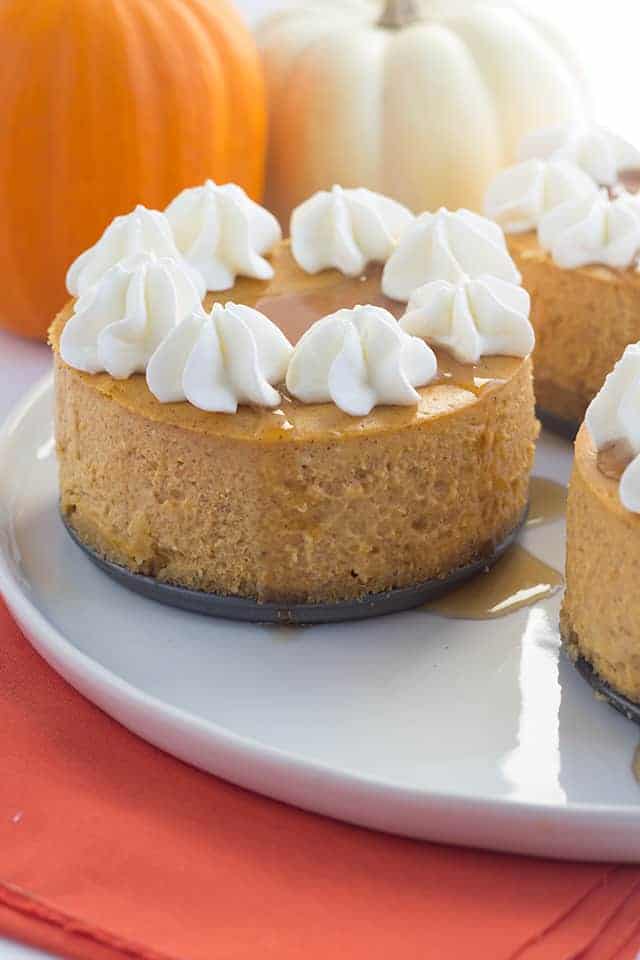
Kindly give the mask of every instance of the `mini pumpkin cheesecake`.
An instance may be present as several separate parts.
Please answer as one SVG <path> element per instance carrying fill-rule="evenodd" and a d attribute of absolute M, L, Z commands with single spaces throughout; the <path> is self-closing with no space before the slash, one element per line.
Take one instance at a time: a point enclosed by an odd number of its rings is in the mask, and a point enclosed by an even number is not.
<path fill-rule="evenodd" d="M 568 494 L 566 588 L 561 617 L 562 634 L 572 656 L 583 658 L 611 689 L 640 704 L 640 612 L 637 597 L 637 585 L 640 554 L 640 344 L 629 346 L 589 408 L 576 440 L 574 466 Z"/>
<path fill-rule="evenodd" d="M 353 190 L 308 207 L 294 232 L 293 247 L 284 242 L 271 243 L 266 277 L 263 246 L 254 276 L 236 276 L 221 305 L 215 291 L 206 296 L 203 312 L 193 311 L 193 287 L 175 279 L 176 262 L 148 252 L 113 264 L 99 283 L 68 304 L 52 325 L 50 339 L 55 354 L 57 446 L 61 511 L 79 539 L 97 554 L 131 571 L 194 590 L 264 602 L 315 604 L 357 599 L 443 577 L 474 561 L 488 559 L 522 520 L 538 427 L 534 413 L 529 340 L 522 338 L 522 300 L 510 310 L 520 321 L 518 344 L 510 356 L 506 339 L 490 356 L 492 315 L 487 300 L 468 299 L 466 321 L 476 339 L 455 356 L 450 343 L 452 299 L 414 303 L 402 325 L 396 321 L 407 308 L 381 294 L 381 263 L 395 249 L 393 230 L 411 215 Z M 180 256 L 199 248 L 188 264 L 201 270 L 203 246 L 193 239 L 206 217 L 184 229 Z M 419 331 L 431 325 L 430 347 Z M 251 270 L 251 257 L 243 256 L 241 271 Z M 236 270 L 230 254 L 224 276 Z M 202 195 L 189 199 L 197 211 Z M 104 267 L 109 256 L 97 245 Z"/>
<path fill-rule="evenodd" d="M 640 339 L 640 274 L 636 266 L 640 249 L 640 200 L 627 190 L 637 190 L 640 168 L 640 154 L 625 141 L 599 129 L 571 135 L 568 131 L 543 131 L 526 139 L 521 146 L 522 162 L 498 175 L 487 192 L 485 211 L 506 230 L 509 250 L 522 276 L 522 283 L 532 297 L 531 319 L 536 335 L 534 358 L 536 400 L 540 411 L 555 425 L 574 433 L 607 374 L 628 344 Z"/>

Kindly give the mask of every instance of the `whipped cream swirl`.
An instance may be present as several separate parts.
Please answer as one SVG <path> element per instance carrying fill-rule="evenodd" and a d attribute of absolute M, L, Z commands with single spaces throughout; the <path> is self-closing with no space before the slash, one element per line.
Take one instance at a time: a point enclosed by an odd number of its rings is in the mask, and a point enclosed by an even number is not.
<path fill-rule="evenodd" d="M 427 385 L 437 373 L 437 361 L 434 353 L 425 342 L 404 332 L 391 314 L 383 308 L 372 306 L 357 306 L 352 309 L 342 309 L 317 321 L 307 330 L 294 349 L 287 372 L 286 384 L 290 394 L 305 403 L 323 403 L 332 401 L 342 410 L 352 416 L 365 416 L 377 405 L 416 405 L 420 398 L 414 387 Z"/>
<path fill-rule="evenodd" d="M 169 257 L 158 257 L 153 253 L 140 253 L 112 266 L 95 285 L 91 287 L 76 300 L 73 313 L 63 329 L 60 344 L 61 358 L 70 366 L 88 373 L 106 372 L 116 379 L 125 379 L 137 372 L 144 372 L 149 359 L 162 340 L 189 314 L 200 307 L 200 296 L 193 283 L 191 276 L 178 261 Z"/>
<path fill-rule="evenodd" d="M 162 403 L 186 401 L 205 411 L 234 414 L 240 404 L 272 408 L 280 403 L 280 393 L 273 387 L 284 380 L 292 347 L 279 328 L 260 312 L 244 305 L 228 302 L 224 305 L 215 302 L 210 315 L 197 310 L 170 332 L 152 356 L 147 367 L 147 383 L 151 392 Z"/>
<path fill-rule="evenodd" d="M 599 452 L 613 443 L 620 442 L 628 447 L 632 459 L 621 476 L 619 486 L 619 498 L 624 507 L 633 513 L 640 513 L 640 342 L 629 346 L 606 379 L 604 385 L 588 407 L 585 418 L 585 422 L 595 446 Z"/>
<path fill-rule="evenodd" d="M 362 273 L 368 262 L 386 262 L 393 251 L 400 234 L 414 219 L 413 215 L 406 207 L 387 197 L 364 188 L 344 189 L 336 185 L 329 191 L 319 191 L 294 210 L 291 217 L 291 248 L 294 259 L 303 270 L 311 274 L 333 267 L 348 276 L 356 276 Z"/>
<path fill-rule="evenodd" d="M 234 285 L 237 275 L 264 280 L 270 279 L 274 272 L 272 266 L 264 257 L 281 239 L 282 233 L 277 220 L 270 212 L 250 199 L 242 188 L 232 183 L 217 185 L 208 179 L 202 186 L 185 189 L 170 203 L 165 212 L 178 248 L 187 261 L 202 277 L 207 290 L 218 291 L 229 289 Z"/>
<path fill-rule="evenodd" d="M 555 263 L 562 268 L 575 268 L 591 264 L 601 264 L 614 268 L 623 269 L 629 267 L 637 257 L 640 250 L 640 199 L 633 195 L 626 194 L 612 200 L 604 189 L 593 195 L 558 207 L 542 217 L 538 229 L 538 240 L 542 248 L 550 252 Z"/>
<path fill-rule="evenodd" d="M 466 276 L 491 275 L 512 283 L 520 283 L 520 275 L 508 252 L 503 232 L 498 225 L 483 217 L 464 209 L 452 212 L 442 208 L 435 213 L 423 213 L 405 230 L 395 251 L 385 265 L 382 280 L 382 290 L 390 298 L 407 301 L 416 288 L 432 280 L 445 280 L 455 284 Z"/>
<path fill-rule="evenodd" d="M 486 193 L 484 207 L 486 215 L 497 222 L 508 233 L 522 233 L 536 228 L 544 214 L 564 203 L 595 195 L 597 187 L 590 177 L 578 167 L 567 162 L 549 161 L 533 158 L 501 171 L 491 183 Z"/>
<path fill-rule="evenodd" d="M 623 138 L 602 127 L 596 126 L 588 129 L 569 127 L 547 128 L 535 131 L 522 139 L 519 149 L 520 159 L 525 160 L 536 158 L 544 159 L 551 158 L 569 162 L 578 166 L 598 184 L 604 186 L 614 186 L 618 181 L 620 173 L 640 167 L 640 151 Z"/>
<path fill-rule="evenodd" d="M 160 257 L 168 257 L 180 261 L 181 257 L 175 245 L 169 222 L 161 212 L 138 205 L 131 213 L 116 217 L 105 230 L 99 240 L 79 256 L 68 269 L 66 280 L 67 289 L 72 296 L 79 296 L 100 280 L 109 269 L 121 261 L 140 253 L 152 253 Z M 199 274 L 183 262 L 184 270 L 190 274 L 192 283 L 197 290 L 200 298 L 205 294 L 205 286 Z"/>
<path fill-rule="evenodd" d="M 534 331 L 529 321 L 530 301 L 528 293 L 521 287 L 488 275 L 482 275 L 476 278 L 466 278 L 455 284 L 444 281 L 433 281 L 415 290 L 409 301 L 407 313 L 400 319 L 400 325 L 406 332 L 420 337 L 449 351 L 461 363 L 474 364 L 487 355 L 527 356 L 532 350 L 535 342 Z"/>

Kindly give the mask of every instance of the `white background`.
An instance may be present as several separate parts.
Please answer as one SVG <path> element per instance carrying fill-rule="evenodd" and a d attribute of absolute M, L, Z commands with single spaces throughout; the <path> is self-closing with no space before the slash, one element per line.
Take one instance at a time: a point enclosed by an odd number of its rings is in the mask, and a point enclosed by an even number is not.
<path fill-rule="evenodd" d="M 592 90 L 597 119 L 640 145 L 640 4 L 635 0 L 610 0 L 603 4 L 590 0 L 530 0 L 529 6 L 551 17 L 581 51 Z M 46 371 L 49 365 L 48 349 L 43 345 L 26 342 L 0 331 L 0 422 L 23 391 Z M 237 5 L 252 23 L 270 9 L 295 4 L 286 0 L 237 0 Z M 46 956 L 0 938 L 0 960 L 35 960 Z"/>

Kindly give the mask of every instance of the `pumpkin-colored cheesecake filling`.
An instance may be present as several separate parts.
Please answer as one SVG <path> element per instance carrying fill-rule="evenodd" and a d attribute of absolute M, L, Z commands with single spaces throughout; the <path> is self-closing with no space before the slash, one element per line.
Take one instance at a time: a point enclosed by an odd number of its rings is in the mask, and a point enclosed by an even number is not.
<path fill-rule="evenodd" d="M 637 600 L 637 572 L 640 567 L 640 516 L 625 509 L 619 500 L 619 477 L 622 472 L 620 459 L 613 449 L 598 453 L 587 428 L 583 425 L 577 437 L 574 467 L 569 492 L 567 518 L 567 542 L 566 591 L 561 617 L 562 634 L 572 654 L 585 657 L 595 669 L 614 689 L 640 703 L 640 611 Z"/>
<path fill-rule="evenodd" d="M 531 295 L 531 321 L 536 333 L 536 345 L 533 354 L 536 400 L 541 410 L 563 420 L 577 424 L 582 421 L 588 405 L 602 385 L 607 374 L 628 344 L 640 339 L 640 274 L 634 267 L 619 269 L 601 265 L 592 265 L 569 270 L 558 267 L 547 252 L 540 247 L 535 230 L 525 234 L 508 236 L 509 249 L 522 275 L 522 283 Z"/>
<path fill-rule="evenodd" d="M 240 404 L 234 414 L 209 412 L 188 402 L 158 402 L 141 373 L 122 379 L 75 370 L 60 357 L 60 338 L 74 310 L 71 302 L 53 323 L 50 336 L 56 356 L 56 434 L 60 473 L 61 509 L 82 540 L 105 558 L 163 581 L 201 590 L 277 602 L 329 602 L 360 597 L 445 576 L 475 559 L 489 556 L 524 515 L 537 430 L 529 357 L 483 356 L 475 363 L 462 363 L 443 348 L 436 348 L 437 375 L 417 391 L 417 401 L 409 405 L 376 405 L 364 416 L 351 416 L 333 402 L 301 402 L 283 382 L 274 384 L 281 401 L 272 408 Z M 205 308 L 224 300 L 259 309 L 295 344 L 320 317 L 364 302 L 387 308 L 398 318 L 407 307 L 380 294 L 381 268 L 369 266 L 353 278 L 328 268 L 311 275 L 297 266 L 288 243 L 280 243 L 270 253 L 270 278 L 239 277 L 229 291 L 207 295 Z"/>
<path fill-rule="evenodd" d="M 590 403 L 627 345 L 640 339 L 640 200 L 635 195 L 640 185 L 640 151 L 608 130 L 596 128 L 576 131 L 560 129 L 536 132 L 525 138 L 520 147 L 521 162 L 497 175 L 485 197 L 487 213 L 506 230 L 509 250 L 521 274 L 523 287 L 531 294 L 531 321 L 536 333 L 534 364 L 536 400 L 540 411 L 576 430 Z"/>
<path fill-rule="evenodd" d="M 636 427 L 640 412 L 637 408 L 640 382 L 640 343 L 628 347 L 590 406 L 576 441 L 574 468 L 569 489 L 567 520 L 567 588 L 561 616 L 562 633 L 572 653 L 589 661 L 601 677 L 618 692 L 640 703 L 640 613 L 637 600 L 637 578 L 640 567 L 640 449 Z"/>

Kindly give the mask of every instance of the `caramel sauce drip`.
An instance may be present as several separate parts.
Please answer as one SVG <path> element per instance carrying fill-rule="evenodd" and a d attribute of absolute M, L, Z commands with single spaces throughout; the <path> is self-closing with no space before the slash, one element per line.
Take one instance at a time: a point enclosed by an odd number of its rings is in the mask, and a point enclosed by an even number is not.
<path fill-rule="evenodd" d="M 626 468 L 634 458 L 633 450 L 626 440 L 617 440 L 607 445 L 598 452 L 597 457 L 597 465 L 599 470 L 604 476 L 617 481 L 620 479 Z"/>
<path fill-rule="evenodd" d="M 367 268 L 366 274 L 356 278 L 345 278 L 340 282 L 323 288 L 277 295 L 268 295 L 256 300 L 255 307 L 279 327 L 291 343 L 295 344 L 312 324 L 321 318 L 344 308 L 352 308 L 358 305 L 373 305 L 385 308 L 398 320 L 406 310 L 406 304 L 386 297 L 381 291 L 382 266 L 377 264 Z M 446 351 L 436 349 L 438 361 L 438 373 L 429 386 L 447 383 L 479 395 L 486 389 L 507 379 L 513 366 L 513 358 L 501 357 L 484 357 L 476 364 L 464 364 L 457 361 Z"/>
<path fill-rule="evenodd" d="M 382 265 L 372 265 L 367 268 L 367 273 L 357 278 L 345 278 L 340 282 L 328 287 L 279 295 L 268 295 L 257 300 L 255 308 L 264 314 L 279 327 L 292 344 L 297 343 L 301 336 L 315 321 L 338 310 L 367 304 L 383 307 L 393 314 L 397 319 L 402 316 L 406 308 L 405 304 L 386 297 L 381 290 Z"/>
<path fill-rule="evenodd" d="M 610 199 L 614 199 L 627 192 L 634 194 L 640 192 L 640 167 L 618 172 L 618 180 L 614 185 L 609 185 L 605 188 Z"/>
<path fill-rule="evenodd" d="M 640 189 L 640 168 L 634 168 L 619 172 L 619 184 L 631 193 L 637 193 Z"/>
<path fill-rule="evenodd" d="M 428 611 L 451 618 L 460 619 L 485 620 L 501 617 L 551 596 L 559 590 L 563 583 L 563 578 L 555 569 L 533 555 L 519 544 L 515 544 L 491 569 L 478 575 L 463 585 L 424 607 Z"/>
<path fill-rule="evenodd" d="M 450 618 L 481 620 L 500 617 L 549 597 L 556 593 L 563 584 L 563 578 L 558 571 L 533 555 L 519 544 L 515 544 L 491 569 L 481 574 L 430 604 L 425 605 L 425 609 Z M 564 486 L 544 477 L 533 476 L 530 485 L 530 500 L 527 526 L 538 526 L 563 517 L 566 511 L 567 490 Z"/>
<path fill-rule="evenodd" d="M 526 526 L 531 527 L 552 521 L 565 515 L 567 499 L 567 489 L 562 485 L 548 478 L 535 476 L 530 480 L 530 488 L 529 507 Z"/>

